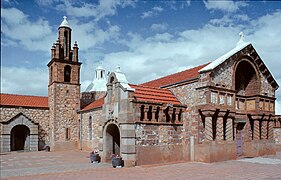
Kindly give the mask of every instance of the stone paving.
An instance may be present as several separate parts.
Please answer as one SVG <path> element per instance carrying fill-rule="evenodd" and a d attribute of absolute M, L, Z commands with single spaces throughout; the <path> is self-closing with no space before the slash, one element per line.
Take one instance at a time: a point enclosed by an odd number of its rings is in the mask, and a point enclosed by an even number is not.
<path fill-rule="evenodd" d="M 105 163 L 95 164 L 90 163 L 89 158 L 89 152 L 69 151 L 65 152 L 23 152 L 19 153 L 15 152 L 0 155 L 1 179 L 52 179 L 134 179 L 216 179 L 281 179 L 281 151 L 274 156 L 269 156 L 254 158 L 247 158 L 230 161 L 210 163 L 184 162 L 153 165 L 139 166 L 131 168 L 112 168 L 110 164 Z"/>

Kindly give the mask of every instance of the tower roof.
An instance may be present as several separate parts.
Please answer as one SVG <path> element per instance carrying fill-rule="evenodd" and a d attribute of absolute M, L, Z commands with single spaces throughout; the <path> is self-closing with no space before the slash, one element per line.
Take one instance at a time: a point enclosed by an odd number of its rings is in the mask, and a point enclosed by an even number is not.
<path fill-rule="evenodd" d="M 100 65 L 95 69 L 98 70 L 104 70 L 104 68 Z"/>
<path fill-rule="evenodd" d="M 65 16 L 63 16 L 63 20 L 60 26 L 58 27 L 66 27 L 70 28 L 69 23 L 68 25 L 67 17 Z"/>

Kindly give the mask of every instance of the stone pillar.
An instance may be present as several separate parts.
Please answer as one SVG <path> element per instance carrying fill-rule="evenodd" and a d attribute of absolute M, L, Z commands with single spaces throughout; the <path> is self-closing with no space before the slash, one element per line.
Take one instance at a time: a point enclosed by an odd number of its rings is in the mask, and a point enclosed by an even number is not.
<path fill-rule="evenodd" d="M 155 114 L 157 110 L 157 107 L 156 106 L 152 106 L 152 117 L 151 121 L 154 122 L 156 122 Z"/>
<path fill-rule="evenodd" d="M 190 136 L 190 161 L 194 161 L 195 154 L 194 149 L 194 136 Z"/>
<path fill-rule="evenodd" d="M 217 129 L 216 134 L 216 140 L 224 140 L 223 124 L 223 117 L 219 117 L 217 118 L 216 131 Z"/>
<path fill-rule="evenodd" d="M 226 137 L 225 140 L 229 141 L 233 141 L 233 120 L 230 118 L 228 118 L 226 122 L 226 130 L 225 134 L 226 132 L 225 137 Z"/>
<path fill-rule="evenodd" d="M 206 141 L 213 141 L 213 137 L 212 122 L 212 117 L 208 116 L 209 117 L 205 117 L 205 135 Z"/>
<path fill-rule="evenodd" d="M 264 121 L 263 119 L 262 124 L 262 133 L 261 138 L 263 139 L 267 139 L 267 121 Z"/>
<path fill-rule="evenodd" d="M 136 150 L 135 143 L 136 145 L 135 130 L 135 124 L 121 124 L 120 126 L 121 140 L 120 144 L 121 150 L 121 155 L 124 161 L 124 166 L 127 167 L 135 166 L 136 164 Z"/>
<path fill-rule="evenodd" d="M 268 139 L 272 140 L 273 138 L 273 121 L 269 121 L 268 124 Z"/>
<path fill-rule="evenodd" d="M 149 107 L 148 106 L 144 106 L 144 121 L 148 121 L 148 115 Z"/>
<path fill-rule="evenodd" d="M 252 139 L 256 140 L 260 139 L 260 134 L 259 127 L 260 129 L 259 125 L 259 121 L 258 120 L 254 120 L 254 131 L 253 135 L 254 133 L 254 138 Z"/>

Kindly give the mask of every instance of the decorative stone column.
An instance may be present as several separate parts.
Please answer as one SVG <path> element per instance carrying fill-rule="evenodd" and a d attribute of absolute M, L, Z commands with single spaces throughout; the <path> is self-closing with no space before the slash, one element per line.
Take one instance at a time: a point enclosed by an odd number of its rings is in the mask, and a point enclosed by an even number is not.
<path fill-rule="evenodd" d="M 224 140 L 224 136 L 223 125 L 223 117 L 218 117 L 217 119 L 216 130 L 217 128 L 216 135 L 216 140 Z"/>
<path fill-rule="evenodd" d="M 212 117 L 208 116 L 209 117 L 205 117 L 205 135 L 206 141 L 213 141 L 213 136 L 212 121 Z"/>
<path fill-rule="evenodd" d="M 227 118 L 226 125 L 226 129 L 225 134 L 226 132 L 225 136 L 225 140 L 229 141 L 233 141 L 233 119 L 231 118 Z"/>
<path fill-rule="evenodd" d="M 260 129 L 259 131 L 260 125 L 258 120 L 254 120 L 254 131 L 253 135 L 254 133 L 254 138 L 252 139 L 256 140 L 260 139 Z"/>

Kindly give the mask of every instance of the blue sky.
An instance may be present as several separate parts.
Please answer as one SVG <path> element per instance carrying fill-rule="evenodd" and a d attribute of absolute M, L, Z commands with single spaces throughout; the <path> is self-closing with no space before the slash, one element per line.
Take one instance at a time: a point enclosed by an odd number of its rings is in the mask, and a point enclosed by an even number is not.
<path fill-rule="evenodd" d="M 72 29 L 72 44 L 77 39 L 79 47 L 79 58 L 82 63 L 81 74 L 82 92 L 93 79 L 95 69 L 101 61 L 103 67 L 110 71 L 115 70 L 116 65 L 120 64 L 122 71 L 126 73 L 129 82 L 137 84 L 214 60 L 234 47 L 239 39 L 238 33 L 243 31 L 245 35 L 245 41 L 251 42 L 277 81 L 281 86 L 281 73 L 280 69 L 281 61 L 281 2 L 275 1 L 246 1 L 150 1 L 134 1 L 112 0 L 96 1 L 68 0 L 70 1 L 54 0 L 1 0 L 1 91 L 7 93 L 42 95 L 47 96 L 48 73 L 46 64 L 50 61 L 50 48 L 57 38 L 57 29 L 63 19 L 64 14 L 68 17 L 68 21 Z M 276 96 L 280 104 L 281 96 L 281 90 L 277 90 Z"/>

